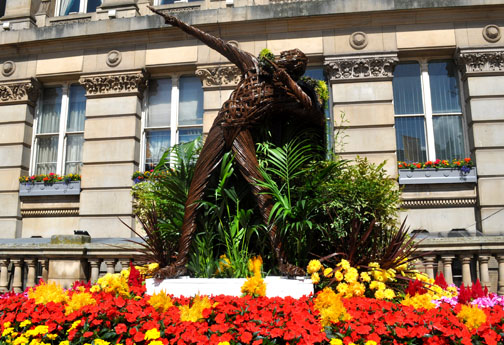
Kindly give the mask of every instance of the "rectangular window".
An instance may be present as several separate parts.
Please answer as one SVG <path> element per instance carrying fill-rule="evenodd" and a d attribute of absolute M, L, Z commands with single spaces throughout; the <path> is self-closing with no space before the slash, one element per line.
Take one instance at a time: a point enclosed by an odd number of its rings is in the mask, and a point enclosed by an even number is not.
<path fill-rule="evenodd" d="M 0 18 L 4 16 L 5 15 L 6 3 L 7 0 L 0 0 Z"/>
<path fill-rule="evenodd" d="M 445 160 L 459 159 L 466 156 L 466 152 L 458 81 L 456 67 L 452 61 L 432 60 L 433 61 L 411 62 L 406 62 L 397 65 L 394 71 L 393 88 L 397 150 L 398 161 L 415 162 L 440 159 Z"/>
<path fill-rule="evenodd" d="M 189 76 L 183 76 L 164 79 L 154 79 L 149 82 L 144 128 L 144 134 L 143 138 L 145 145 L 143 164 L 146 171 L 154 168 L 166 150 L 173 145 L 193 140 L 202 135 L 203 117 L 203 92 L 200 78 Z"/>
<path fill-rule="evenodd" d="M 86 101 L 84 88 L 79 85 L 67 85 L 59 87 L 49 87 L 44 89 L 41 97 L 41 101 L 35 121 L 36 134 L 34 140 L 34 152 L 32 170 L 32 174 L 44 174 L 53 173 L 62 174 L 79 173 L 82 165 L 82 151 Z"/>
<path fill-rule="evenodd" d="M 96 8 L 101 5 L 102 1 L 100 0 L 57 0 L 56 12 L 58 16 L 64 16 L 75 13 L 87 13 L 96 12 Z"/>

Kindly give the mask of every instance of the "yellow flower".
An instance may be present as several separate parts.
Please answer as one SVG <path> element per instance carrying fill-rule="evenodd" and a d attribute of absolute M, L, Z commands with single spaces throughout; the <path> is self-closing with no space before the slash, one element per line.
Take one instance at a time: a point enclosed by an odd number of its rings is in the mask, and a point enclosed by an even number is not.
<path fill-rule="evenodd" d="M 37 326 L 33 329 L 29 330 L 25 332 L 25 335 L 29 337 L 34 337 L 39 335 L 43 335 L 47 333 L 48 333 L 48 326 L 42 325 L 38 325 L 40 326 Z"/>
<path fill-rule="evenodd" d="M 62 341 L 58 344 L 61 345 L 69 345 L 69 341 L 67 340 L 63 341 Z"/>
<path fill-rule="evenodd" d="M 116 293 L 122 296 L 129 296 L 129 288 L 128 281 L 123 275 L 119 274 L 115 274 L 107 273 L 106 275 L 98 279 L 95 286 L 99 287 L 98 291 L 101 290 L 108 293 Z M 91 291 L 94 292 L 92 287 Z"/>
<path fill-rule="evenodd" d="M 34 299 L 36 304 L 46 304 L 50 302 L 53 302 L 58 304 L 62 303 L 66 303 L 68 299 L 67 293 L 60 286 L 54 282 L 48 283 L 43 282 L 35 288 L 30 288 L 28 292 L 28 297 Z"/>
<path fill-rule="evenodd" d="M 320 277 L 318 273 L 317 272 L 313 272 L 311 276 L 311 280 L 313 284 L 318 284 L 320 281 Z"/>
<path fill-rule="evenodd" d="M 212 306 L 207 296 L 203 296 L 202 298 L 198 295 L 193 299 L 193 303 L 191 307 L 188 305 L 183 305 L 179 306 L 180 313 L 180 317 L 181 321 L 187 321 L 196 322 L 204 317 L 202 313 L 204 309 L 208 309 Z"/>
<path fill-rule="evenodd" d="M 324 269 L 323 273 L 324 277 L 329 278 L 333 275 L 333 269 L 331 268 L 328 268 Z"/>
<path fill-rule="evenodd" d="M 408 294 L 407 294 L 403 301 L 401 301 L 401 305 L 411 306 L 415 308 L 416 309 L 431 309 L 435 308 L 435 304 L 433 303 L 432 302 L 432 297 L 428 294 L 417 294 L 413 297 Z"/>
<path fill-rule="evenodd" d="M 85 292 L 81 293 L 74 293 L 71 298 L 67 305 L 66 307 L 65 305 L 65 315 L 68 315 L 75 311 L 79 310 L 83 307 L 87 305 L 91 305 L 96 303 L 96 301 L 92 296 L 90 293 L 86 293 Z"/>
<path fill-rule="evenodd" d="M 25 320 L 21 322 L 19 326 L 20 327 L 22 328 L 26 326 L 31 324 L 31 321 L 29 320 Z"/>
<path fill-rule="evenodd" d="M 227 341 L 223 341 L 225 342 L 219 342 L 218 345 L 229 345 L 231 344 Z"/>
<path fill-rule="evenodd" d="M 377 345 L 377 344 L 376 342 L 372 340 L 368 340 L 364 345 Z"/>
<path fill-rule="evenodd" d="M 384 290 L 386 287 L 384 283 L 377 281 L 372 281 L 369 286 L 369 288 L 373 290 L 377 289 L 380 290 Z"/>
<path fill-rule="evenodd" d="M 7 327 L 9 328 L 5 328 L 2 333 L 2 336 L 6 336 L 10 334 L 15 329 L 12 327 Z"/>
<path fill-rule="evenodd" d="M 11 326 L 11 322 L 4 322 L 3 327 L 6 328 Z"/>
<path fill-rule="evenodd" d="M 77 320 L 73 322 L 71 327 L 67 330 L 67 334 L 68 333 L 79 326 L 81 322 L 81 320 Z"/>
<path fill-rule="evenodd" d="M 345 277 L 345 281 L 349 283 L 355 282 L 359 276 L 358 270 L 352 267 L 348 269 L 344 277 Z"/>
<path fill-rule="evenodd" d="M 338 267 L 339 265 L 342 269 L 347 270 L 351 267 L 349 262 L 347 260 L 343 259 L 337 264 Z"/>
<path fill-rule="evenodd" d="M 23 336 L 19 336 L 21 337 L 17 337 L 12 343 L 14 345 L 23 345 L 28 344 L 29 341 L 30 340 Z"/>
<path fill-rule="evenodd" d="M 100 339 L 94 339 L 93 341 L 94 345 L 110 345 L 110 342 Z"/>
<path fill-rule="evenodd" d="M 249 259 L 248 264 L 249 271 L 251 271 L 255 277 L 261 277 L 261 269 L 263 262 L 262 257 L 260 256 L 256 256 Z"/>
<path fill-rule="evenodd" d="M 391 299 L 395 298 L 395 292 L 391 289 L 388 288 L 384 290 L 384 295 L 385 299 Z"/>
<path fill-rule="evenodd" d="M 47 334 L 46 337 L 47 339 L 52 340 L 56 339 L 58 336 L 57 334 Z"/>
<path fill-rule="evenodd" d="M 371 278 L 367 272 L 361 272 L 360 275 L 361 280 L 364 282 L 370 282 L 371 280 Z"/>
<path fill-rule="evenodd" d="M 161 313 L 167 311 L 169 308 L 173 306 L 173 301 L 172 303 L 171 297 L 166 294 L 165 291 L 161 291 L 161 292 L 153 294 L 148 301 L 148 302 L 155 310 Z"/>
<path fill-rule="evenodd" d="M 249 277 L 242 286 L 240 291 L 244 294 L 247 294 L 253 296 L 265 296 L 266 294 L 266 285 L 262 277 L 252 276 L 254 277 Z"/>
<path fill-rule="evenodd" d="M 337 271 L 334 275 L 335 280 L 339 282 L 339 281 L 343 280 L 344 277 L 341 271 Z"/>
<path fill-rule="evenodd" d="M 341 339 L 338 339 L 334 338 L 330 340 L 330 345 L 343 345 L 343 343 Z"/>
<path fill-rule="evenodd" d="M 348 288 L 348 284 L 344 283 L 339 283 L 337 287 L 337 291 L 340 293 L 345 294 L 347 292 Z"/>
<path fill-rule="evenodd" d="M 476 305 L 469 306 L 467 305 L 463 305 L 459 313 L 457 314 L 457 318 L 466 325 L 467 328 L 471 331 L 475 329 L 478 329 L 481 325 L 485 323 L 487 319 L 485 312 Z"/>
<path fill-rule="evenodd" d="M 146 331 L 144 339 L 147 340 L 154 340 L 160 338 L 160 332 L 155 328 Z"/>
<path fill-rule="evenodd" d="M 163 345 L 163 342 L 158 340 L 154 340 L 150 342 L 149 345 Z"/>
<path fill-rule="evenodd" d="M 307 273 L 310 274 L 317 272 L 323 267 L 319 260 L 315 260 L 315 259 L 310 261 L 307 267 Z"/>
<path fill-rule="evenodd" d="M 330 288 L 326 287 L 317 296 L 314 301 L 314 309 L 319 310 L 320 320 L 323 327 L 327 326 L 334 322 L 349 320 L 351 318 L 343 304 L 341 300 L 341 296 L 337 294 Z"/>
<path fill-rule="evenodd" d="M 385 298 L 385 294 L 383 289 L 379 289 L 377 290 L 376 290 L 374 295 L 376 299 L 377 299 L 381 300 Z"/>
<path fill-rule="evenodd" d="M 358 282 L 354 282 L 350 284 L 349 289 L 352 295 L 353 296 L 360 297 L 364 295 L 366 289 L 364 285 Z M 351 297 L 350 295 L 349 297 Z"/>

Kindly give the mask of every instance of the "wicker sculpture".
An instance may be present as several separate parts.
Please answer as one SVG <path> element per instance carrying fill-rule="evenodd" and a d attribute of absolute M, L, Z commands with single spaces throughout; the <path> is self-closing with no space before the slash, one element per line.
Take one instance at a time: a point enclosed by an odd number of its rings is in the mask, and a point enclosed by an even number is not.
<path fill-rule="evenodd" d="M 277 63 L 270 61 L 268 71 L 260 68 L 258 58 L 222 40 L 185 23 L 172 16 L 163 13 L 149 7 L 154 12 L 163 17 L 166 23 L 177 27 L 196 38 L 223 55 L 240 69 L 242 75 L 240 81 L 228 100 L 224 103 L 208 134 L 197 163 L 185 206 L 185 212 L 179 245 L 177 259 L 173 264 L 158 271 L 157 278 L 175 277 L 186 273 L 185 266 L 188 260 L 189 249 L 196 230 L 196 215 L 198 203 L 203 197 L 212 175 L 219 165 L 225 152 L 232 150 L 240 172 L 249 184 L 260 210 L 263 221 L 267 224 L 272 206 L 271 197 L 254 182 L 262 179 L 258 166 L 254 143 L 250 128 L 259 125 L 269 116 L 287 112 L 290 116 L 294 116 L 313 125 L 323 128 L 325 119 L 318 103 L 310 98 L 296 82 L 304 74 L 308 60 L 304 53 L 297 49 L 282 52 Z M 304 270 L 287 262 L 276 227 L 272 225 L 269 231 L 269 239 L 277 260 L 279 270 L 285 275 L 305 275 Z"/>

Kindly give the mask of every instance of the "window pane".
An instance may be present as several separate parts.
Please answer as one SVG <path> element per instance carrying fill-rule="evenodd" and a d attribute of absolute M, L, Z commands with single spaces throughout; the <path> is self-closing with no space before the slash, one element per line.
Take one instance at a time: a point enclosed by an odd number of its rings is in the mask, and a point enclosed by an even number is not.
<path fill-rule="evenodd" d="M 6 1 L 7 0 L 0 0 L 0 17 L 3 17 L 5 15 Z"/>
<path fill-rule="evenodd" d="M 172 83 L 171 79 L 155 79 L 150 81 L 149 85 L 148 112 L 147 127 L 170 126 L 171 108 L 171 95 Z"/>
<path fill-rule="evenodd" d="M 57 164 L 57 155 L 58 141 L 58 137 L 56 134 L 55 136 L 45 137 L 39 137 L 37 140 L 37 159 L 35 171 L 35 174 L 47 174 L 51 172 L 56 172 Z"/>
<path fill-rule="evenodd" d="M 196 77 L 181 77 L 179 83 L 180 88 L 179 115 L 178 119 L 179 125 L 188 125 L 203 124 L 203 91 L 200 79 Z"/>
<path fill-rule="evenodd" d="M 86 11 L 87 13 L 96 12 L 96 8 L 100 5 L 102 1 L 100 0 L 88 0 L 87 7 Z"/>
<path fill-rule="evenodd" d="M 69 111 L 67 119 L 67 131 L 84 131 L 84 126 L 86 103 L 85 90 L 83 86 L 77 85 L 73 85 L 70 87 L 69 102 Z"/>
<path fill-rule="evenodd" d="M 328 148 L 332 151 L 334 137 L 334 132 L 333 123 L 331 119 L 330 107 L 331 105 L 331 100 L 329 99 L 324 110 L 325 115 L 326 119 L 326 127 Z M 305 77 L 306 76 L 319 80 L 327 81 L 325 77 L 324 72 L 322 67 L 308 67 L 305 73 Z M 330 87 L 328 92 L 331 92 Z"/>
<path fill-rule="evenodd" d="M 435 143 L 436 158 L 450 160 L 463 158 L 465 157 L 464 140 L 462 122 L 462 116 L 434 116 L 433 120 Z"/>
<path fill-rule="evenodd" d="M 460 113 L 461 111 L 459 92 L 456 74 L 456 69 L 454 64 L 449 61 L 437 61 L 428 63 L 428 69 L 430 81 L 433 113 Z"/>
<path fill-rule="evenodd" d="M 48 88 L 43 90 L 43 94 L 41 112 L 38 119 L 38 126 L 37 133 L 59 133 L 59 125 L 61 108 L 62 90 L 61 88 Z"/>
<path fill-rule="evenodd" d="M 82 134 L 76 134 L 72 135 L 68 135 L 67 138 L 66 152 L 65 165 L 65 174 L 79 174 L 81 169 L 82 163 L 82 150 L 84 139 Z"/>
<path fill-rule="evenodd" d="M 202 128 L 188 128 L 186 129 L 180 129 L 179 132 L 179 143 L 189 142 L 190 141 L 194 140 L 202 135 Z"/>
<path fill-rule="evenodd" d="M 150 170 L 154 168 L 157 164 L 164 153 L 170 146 L 171 132 L 170 130 L 165 130 L 161 131 L 151 131 L 146 133 L 146 159 L 145 170 Z"/>
<path fill-rule="evenodd" d="M 61 0 L 61 5 L 59 15 L 68 15 L 71 13 L 75 12 L 79 12 L 80 8 L 80 0 Z"/>
<path fill-rule="evenodd" d="M 393 93 L 395 114 L 424 114 L 420 72 L 420 67 L 418 63 L 404 63 L 397 65 L 394 71 L 393 84 Z"/>
<path fill-rule="evenodd" d="M 401 161 L 413 162 L 426 161 L 426 145 L 425 134 L 424 117 L 396 117 L 395 120 L 396 133 L 397 151 L 398 160 Z"/>

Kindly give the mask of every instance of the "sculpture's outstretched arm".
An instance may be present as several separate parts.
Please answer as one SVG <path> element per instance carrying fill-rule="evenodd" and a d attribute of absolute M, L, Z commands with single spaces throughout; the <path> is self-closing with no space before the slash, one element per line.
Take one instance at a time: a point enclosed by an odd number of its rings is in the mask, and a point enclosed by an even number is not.
<path fill-rule="evenodd" d="M 165 19 L 165 23 L 175 26 L 179 28 L 188 34 L 198 39 L 227 58 L 231 62 L 233 63 L 244 73 L 251 68 L 255 66 L 255 58 L 251 54 L 236 47 L 221 39 L 207 33 L 193 26 L 186 24 L 175 17 L 161 12 L 148 5 L 150 10 L 161 16 Z"/>

